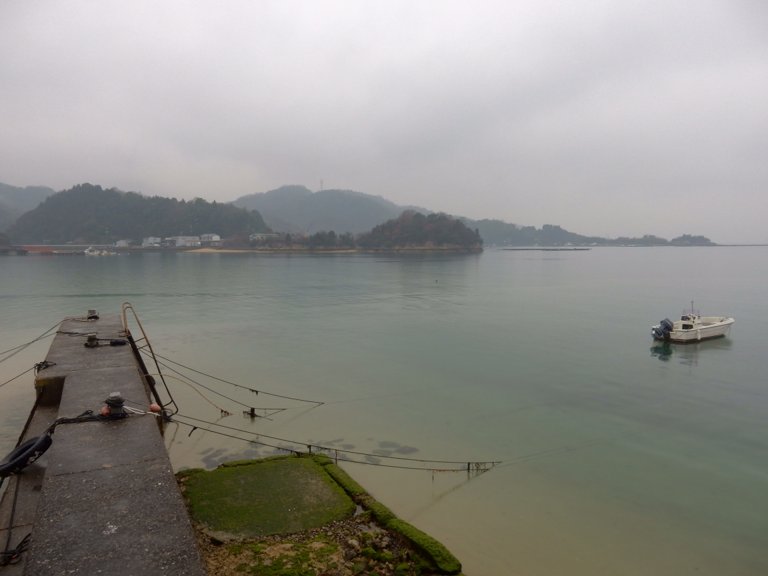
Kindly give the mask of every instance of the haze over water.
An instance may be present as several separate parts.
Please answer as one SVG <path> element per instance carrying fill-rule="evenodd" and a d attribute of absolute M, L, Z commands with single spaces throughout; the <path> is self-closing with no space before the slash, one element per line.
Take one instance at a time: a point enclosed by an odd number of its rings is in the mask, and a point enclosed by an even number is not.
<path fill-rule="evenodd" d="M 369 453 L 458 461 L 502 461 L 491 471 L 469 479 L 465 473 L 402 470 L 357 464 L 342 465 L 395 513 L 443 541 L 462 561 L 467 575 L 754 575 L 768 573 L 768 397 L 764 375 L 768 309 L 763 294 L 768 278 L 768 247 L 718 248 L 610 248 L 579 252 L 492 251 L 475 256 L 302 256 L 151 254 L 110 257 L 4 257 L 0 262 L 0 351 L 31 340 L 65 317 L 80 316 L 93 307 L 103 314 L 118 314 L 123 301 L 133 303 L 157 353 L 181 364 L 263 391 L 326 402 L 320 407 L 255 394 L 195 376 L 200 382 L 248 405 L 287 409 L 266 419 L 243 418 L 241 406 L 201 389 L 205 398 L 172 376 L 167 380 L 183 414 L 281 438 Z M 266 448 L 173 424 L 165 433 L 175 467 L 214 466 L 225 460 L 269 454 Z M 693 298 L 700 312 L 737 318 L 729 338 L 694 345 L 653 346 L 649 325 L 680 314 Z M 34 399 L 29 374 L 0 388 L 0 453 L 11 450 Z M 0 364 L 0 384 L 44 358 L 49 339 Z M 223 419 L 213 403 L 234 413 Z"/>

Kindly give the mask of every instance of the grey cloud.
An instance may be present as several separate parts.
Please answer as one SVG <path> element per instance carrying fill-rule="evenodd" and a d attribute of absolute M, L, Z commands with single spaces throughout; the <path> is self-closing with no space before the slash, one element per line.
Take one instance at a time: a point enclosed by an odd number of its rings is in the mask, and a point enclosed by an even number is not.
<path fill-rule="evenodd" d="M 0 104 L 4 117 L 0 153 L 0 182 L 68 187 L 82 180 L 162 195 L 223 200 L 289 183 L 355 189 L 397 201 L 475 217 L 494 217 L 525 224 L 555 223 L 584 234 L 617 235 L 702 233 L 718 241 L 768 241 L 758 216 L 768 176 L 762 157 L 768 132 L 767 15 L 762 3 L 677 0 L 669 2 L 551 1 L 483 2 L 229 2 L 223 5 L 139 2 L 4 3 L 0 8 L 0 53 L 13 56 L 0 59 Z M 680 212 L 696 212 L 689 226 L 681 230 Z"/>

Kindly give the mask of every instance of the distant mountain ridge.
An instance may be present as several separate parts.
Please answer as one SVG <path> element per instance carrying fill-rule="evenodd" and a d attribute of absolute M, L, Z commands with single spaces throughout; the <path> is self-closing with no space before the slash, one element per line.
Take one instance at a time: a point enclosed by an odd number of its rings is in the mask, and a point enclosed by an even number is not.
<path fill-rule="evenodd" d="M 10 227 L 16 219 L 26 212 L 33 209 L 47 197 L 55 193 L 53 189 L 41 186 L 36 186 L 18 187 L 0 183 L 0 231 L 3 231 Z"/>
<path fill-rule="evenodd" d="M 238 208 L 255 211 L 259 214 L 259 223 L 252 225 L 260 230 L 268 227 L 276 232 L 310 234 L 333 231 L 339 234 L 363 234 L 388 221 L 396 219 L 408 209 L 428 216 L 432 211 L 424 208 L 398 205 L 384 198 L 354 191 L 330 189 L 313 192 L 304 186 L 291 185 L 264 192 L 243 196 L 230 203 L 211 203 L 212 206 Z M 540 228 L 524 226 L 493 219 L 474 220 L 458 217 L 469 228 L 478 232 L 486 246 L 555 246 L 572 245 L 585 246 L 618 245 L 660 246 L 667 245 L 715 245 L 707 237 L 686 234 L 670 240 L 651 235 L 635 238 L 622 237 L 613 239 L 575 234 L 555 225 L 545 225 Z M 11 223 L 20 218 L 21 212 L 32 210 L 42 201 L 56 193 L 51 188 L 39 187 L 20 188 L 0 183 L 0 231 L 11 232 L 14 240 L 29 236 L 28 231 L 18 225 L 11 227 Z M 50 213 L 44 224 L 36 224 L 39 235 L 57 230 L 56 237 L 71 239 L 86 236 L 81 221 L 71 221 L 69 230 L 64 229 L 56 213 Z M 153 196 L 152 201 L 166 209 L 174 202 L 178 206 L 191 206 L 199 200 L 187 202 Z M 132 238 L 137 236 L 146 221 L 153 221 L 154 215 L 150 210 L 144 219 L 131 226 L 132 233 L 120 237 Z M 181 230 L 193 229 L 187 224 L 180 225 L 177 221 L 177 231 L 167 235 L 182 234 Z M 166 233 L 156 228 L 146 235 L 162 235 Z M 112 232 L 125 229 L 119 220 Z M 210 229 L 205 231 L 226 235 L 218 230 Z M 71 210 L 65 205 L 61 208 L 66 212 Z M 124 193 L 143 198 L 137 193 Z M 24 220 L 25 227 L 30 223 Z M 85 206 L 88 211 L 93 207 Z"/>
<path fill-rule="evenodd" d="M 428 215 L 429 210 L 407 206 L 399 206 L 392 202 L 381 197 L 349 190 L 330 189 L 313 192 L 304 186 L 296 185 L 287 185 L 267 192 L 244 195 L 231 203 L 237 206 L 258 211 L 273 230 L 284 232 L 311 234 L 322 231 L 349 232 L 355 234 L 367 232 L 379 224 L 398 217 L 403 211 L 411 209 Z"/>
<path fill-rule="evenodd" d="M 556 225 L 545 224 L 539 229 L 532 226 L 520 226 L 497 220 L 473 220 L 465 218 L 459 218 L 469 227 L 478 230 L 485 243 L 501 246 L 661 246 L 669 245 L 678 246 L 711 246 L 716 244 L 706 237 L 687 234 L 669 240 L 653 235 L 645 235 L 639 238 L 621 237 L 612 239 L 594 236 L 586 236 L 570 232 Z"/>
<path fill-rule="evenodd" d="M 432 211 L 422 208 L 410 206 L 400 206 L 381 197 L 348 190 L 322 190 L 314 193 L 304 186 L 290 184 L 264 193 L 251 194 L 238 198 L 233 204 L 259 211 L 267 224 L 274 230 L 282 232 L 312 234 L 323 231 L 348 232 L 355 234 L 366 232 L 383 223 L 399 217 L 403 212 L 411 210 L 428 216 Z M 670 241 L 651 235 L 635 238 L 624 237 L 613 239 L 575 234 L 555 225 L 546 224 L 539 229 L 491 219 L 475 220 L 457 216 L 468 228 L 478 231 L 486 246 L 491 245 L 531 246 L 535 245 L 548 246 L 576 245 L 583 246 L 620 245 L 714 245 L 709 239 L 701 236 L 683 235 Z"/>

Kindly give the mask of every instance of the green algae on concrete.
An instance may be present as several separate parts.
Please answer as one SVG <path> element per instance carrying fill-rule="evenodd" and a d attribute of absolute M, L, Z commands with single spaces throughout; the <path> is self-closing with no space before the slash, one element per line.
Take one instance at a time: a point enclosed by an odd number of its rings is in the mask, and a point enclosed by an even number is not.
<path fill-rule="evenodd" d="M 394 513 L 367 493 L 363 487 L 355 481 L 342 469 L 332 464 L 328 457 L 317 457 L 318 462 L 325 467 L 327 472 L 354 500 L 358 504 L 370 512 L 381 525 L 399 534 L 408 541 L 427 558 L 432 567 L 440 574 L 460 574 L 462 569 L 460 561 L 442 544 L 429 535 L 410 524 L 396 517 Z"/>
<path fill-rule="evenodd" d="M 231 555 L 241 558 L 243 553 L 250 551 L 254 556 L 238 567 L 236 573 L 275 574 L 296 576 L 317 573 L 317 553 L 333 555 L 333 574 L 360 574 L 354 569 L 350 571 L 339 567 L 346 556 L 358 556 L 366 566 L 369 560 L 388 565 L 390 569 L 374 573 L 403 575 L 422 574 L 461 575 L 461 564 L 440 542 L 401 519 L 369 494 L 343 470 L 325 455 L 303 455 L 234 462 L 225 464 L 210 472 L 198 469 L 180 472 L 178 476 L 193 519 L 218 541 L 233 541 Z M 337 544 L 325 540 L 322 530 L 341 520 L 366 523 L 370 517 L 383 529 L 397 535 L 413 552 L 409 561 L 403 562 L 403 556 L 389 558 L 390 552 L 365 544 L 371 537 L 370 525 L 366 525 L 362 532 L 347 540 L 346 545 L 356 541 L 365 546 L 358 550 L 342 552 Z M 306 544 L 292 537 L 286 541 L 284 557 L 271 553 L 265 558 L 260 557 L 263 542 L 247 542 L 243 540 L 294 535 L 301 532 L 316 534 Z M 366 512 L 362 516 L 353 515 L 357 505 Z M 274 571 L 264 571 L 277 569 L 284 562 L 292 567 Z"/>
<path fill-rule="evenodd" d="M 334 521 L 346 518 L 353 514 L 355 505 L 338 484 L 331 479 L 313 458 L 301 458 L 293 456 L 253 461 L 242 461 L 225 464 L 210 472 L 198 469 L 181 472 L 179 476 L 193 518 L 220 536 L 235 538 L 254 538 L 278 534 L 293 533 L 320 527 Z"/>

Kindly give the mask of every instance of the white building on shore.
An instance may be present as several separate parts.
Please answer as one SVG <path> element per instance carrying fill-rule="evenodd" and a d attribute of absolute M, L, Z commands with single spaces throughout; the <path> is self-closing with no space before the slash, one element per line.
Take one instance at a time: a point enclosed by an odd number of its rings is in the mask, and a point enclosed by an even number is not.
<path fill-rule="evenodd" d="M 166 237 L 163 241 L 163 245 L 168 247 L 185 248 L 192 248 L 201 246 L 200 236 L 174 236 L 172 237 Z"/>
<path fill-rule="evenodd" d="M 211 234 L 204 234 L 200 236 L 200 242 L 202 246 L 213 247 L 219 247 L 222 245 L 222 241 L 221 237 L 217 234 L 209 233 Z"/>
<path fill-rule="evenodd" d="M 158 237 L 147 237 L 142 240 L 142 245 L 141 243 L 142 248 L 146 248 L 161 247 L 162 243 L 162 238 Z"/>

